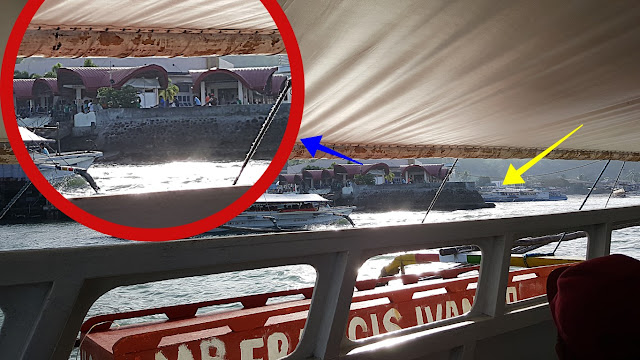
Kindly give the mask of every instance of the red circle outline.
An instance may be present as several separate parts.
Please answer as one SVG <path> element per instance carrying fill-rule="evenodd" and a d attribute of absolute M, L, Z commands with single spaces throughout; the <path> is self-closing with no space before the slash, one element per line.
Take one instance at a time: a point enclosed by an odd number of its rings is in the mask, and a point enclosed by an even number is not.
<path fill-rule="evenodd" d="M 4 120 L 4 125 L 13 151 L 26 174 L 40 192 L 57 208 L 79 223 L 105 234 L 125 239 L 143 241 L 162 241 L 180 239 L 197 235 L 226 223 L 251 205 L 265 192 L 284 166 L 294 146 L 300 127 L 304 101 L 304 75 L 301 54 L 292 28 L 284 12 L 276 0 L 260 0 L 273 19 L 282 37 L 290 61 L 292 88 L 292 101 L 287 126 L 281 143 L 272 161 L 258 181 L 245 193 L 234 202 L 222 210 L 204 219 L 180 226 L 165 228 L 139 228 L 121 225 L 104 220 L 81 209 L 62 196 L 43 176 L 31 159 L 19 133 L 17 122 Z M 36 12 L 45 0 L 29 0 L 18 17 L 10 34 L 3 58 L 0 80 L 2 87 L 0 94 L 0 102 L 2 106 L 2 115 L 5 120 L 15 118 L 13 99 L 13 76 L 15 64 L 21 42 L 27 28 Z"/>

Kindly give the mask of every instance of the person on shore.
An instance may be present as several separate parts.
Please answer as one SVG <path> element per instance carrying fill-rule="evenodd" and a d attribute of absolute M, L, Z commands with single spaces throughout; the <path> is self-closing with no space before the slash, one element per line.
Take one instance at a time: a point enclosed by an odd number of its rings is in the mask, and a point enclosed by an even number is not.
<path fill-rule="evenodd" d="M 46 147 L 46 146 L 42 141 L 39 145 L 40 148 L 40 152 L 45 155 L 49 156 L 50 153 Z"/>
<path fill-rule="evenodd" d="M 174 101 L 173 103 L 174 107 L 178 108 L 179 106 L 180 108 L 180 103 L 177 97 L 174 97 Z"/>
<path fill-rule="evenodd" d="M 208 94 L 205 98 L 205 104 L 204 102 L 203 106 L 210 106 L 211 96 L 209 95 Z"/>
<path fill-rule="evenodd" d="M 210 97 L 209 98 L 209 106 L 217 106 L 218 104 L 218 99 L 216 98 L 214 93 L 211 93 Z"/>
<path fill-rule="evenodd" d="M 94 105 L 92 100 L 89 100 L 88 105 L 88 112 L 94 112 L 95 110 Z"/>
<path fill-rule="evenodd" d="M 160 96 L 159 99 L 159 103 L 158 107 L 163 108 L 165 108 L 166 107 L 166 103 L 163 96 Z"/>
<path fill-rule="evenodd" d="M 194 105 L 197 106 L 202 106 L 202 104 L 200 100 L 197 96 L 194 96 Z"/>
<path fill-rule="evenodd" d="M 71 116 L 71 105 L 65 102 L 64 105 L 63 109 L 64 117 L 65 120 L 70 120 Z"/>

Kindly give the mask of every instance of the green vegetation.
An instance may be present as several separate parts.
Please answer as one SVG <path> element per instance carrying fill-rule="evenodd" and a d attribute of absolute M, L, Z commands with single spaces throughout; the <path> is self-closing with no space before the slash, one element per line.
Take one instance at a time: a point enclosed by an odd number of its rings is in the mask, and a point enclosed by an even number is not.
<path fill-rule="evenodd" d="M 557 178 L 545 178 L 540 180 L 541 185 L 545 187 L 567 187 L 571 184 L 566 179 L 559 177 L 555 177 Z"/>
<path fill-rule="evenodd" d="M 372 174 L 368 173 L 364 175 L 362 175 L 358 174 L 354 176 L 354 180 L 355 184 L 360 185 L 375 185 L 375 176 Z"/>
<path fill-rule="evenodd" d="M 90 59 L 85 59 L 83 66 L 84 67 L 99 67 Z"/>
<path fill-rule="evenodd" d="M 38 74 L 30 74 L 26 71 L 16 71 L 18 70 L 14 71 L 14 79 L 34 79 L 41 78 L 42 76 Z"/>
<path fill-rule="evenodd" d="M 166 90 L 160 90 L 159 93 L 160 96 L 163 96 L 164 99 L 170 102 L 173 102 L 176 95 L 178 94 L 179 90 L 178 86 L 174 84 L 169 80 L 168 86 Z"/>
<path fill-rule="evenodd" d="M 116 89 L 108 87 L 98 89 L 98 95 L 99 101 L 103 108 L 136 108 L 139 100 L 136 90 L 132 86 L 126 85 L 120 89 Z"/>
<path fill-rule="evenodd" d="M 395 175 L 393 172 L 388 173 L 390 174 L 384 176 L 384 178 L 387 182 L 392 183 L 393 183 L 393 182 Z"/>
<path fill-rule="evenodd" d="M 52 68 L 51 71 L 46 72 L 43 77 L 46 78 L 57 78 L 57 74 L 58 70 L 59 69 L 64 66 L 60 63 L 56 63 Z"/>

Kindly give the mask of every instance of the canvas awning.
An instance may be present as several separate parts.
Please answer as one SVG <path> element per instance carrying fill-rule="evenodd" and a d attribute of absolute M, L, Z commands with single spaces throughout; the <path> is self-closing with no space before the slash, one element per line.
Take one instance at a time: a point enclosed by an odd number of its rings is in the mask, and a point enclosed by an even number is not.
<path fill-rule="evenodd" d="M 133 2 L 126 0 L 112 0 L 107 4 L 96 1 L 82 0 L 46 0 L 33 19 L 21 48 L 23 56 L 108 56 L 115 57 L 138 56 L 193 56 L 259 53 L 264 54 L 278 54 L 284 51 L 283 42 L 272 18 L 259 0 L 193 0 L 178 2 L 170 0 L 145 0 Z"/>
<path fill-rule="evenodd" d="M 299 138 L 323 135 L 323 143 L 353 158 L 479 157 L 488 158 L 533 157 L 581 124 L 585 126 L 547 157 L 551 158 L 640 160 L 640 46 L 640 3 L 634 0 L 607 2 L 587 0 L 573 2 L 512 0 L 447 1 L 325 0 L 321 1 L 279 0 L 292 26 L 300 46 L 305 72 L 305 105 Z M 128 2 L 117 0 L 108 6 L 128 11 L 104 11 L 104 3 L 87 0 L 47 0 L 34 19 L 21 55 L 34 55 L 34 48 L 48 50 L 50 42 L 42 42 L 42 33 L 64 35 L 61 49 L 70 44 L 67 56 L 91 54 L 92 45 L 70 43 L 76 31 L 88 35 L 93 44 L 103 44 L 100 55 L 119 56 L 144 54 L 174 56 L 177 46 L 143 45 L 140 41 L 162 34 L 170 39 L 148 41 L 170 44 L 181 36 L 180 49 L 187 56 L 219 53 L 212 46 L 196 52 L 189 41 L 199 34 L 227 33 L 226 41 L 235 41 L 228 29 L 245 38 L 250 33 L 278 38 L 266 49 L 260 46 L 234 47 L 246 53 L 277 53 L 283 51 L 278 33 L 258 0 L 189 1 L 178 3 L 163 0 Z M 293 157 L 309 157 L 301 144 L 294 149 Z"/>

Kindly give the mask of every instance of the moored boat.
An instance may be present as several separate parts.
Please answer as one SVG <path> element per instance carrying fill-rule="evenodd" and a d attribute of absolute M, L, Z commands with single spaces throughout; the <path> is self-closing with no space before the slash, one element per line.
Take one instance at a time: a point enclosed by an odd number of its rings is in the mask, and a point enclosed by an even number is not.
<path fill-rule="evenodd" d="M 351 223 L 349 216 L 354 210 L 355 206 L 330 206 L 330 201 L 317 194 L 301 194 L 292 193 L 288 194 L 264 194 L 249 208 L 221 227 L 211 230 L 210 233 L 216 233 L 228 231 L 247 231 L 251 232 L 270 231 L 297 230 L 306 229 L 315 225 L 330 225 L 345 219 Z"/>
<path fill-rule="evenodd" d="M 54 140 L 41 137 L 25 128 L 21 127 L 19 128 L 22 139 L 29 150 L 32 159 L 44 177 L 51 182 L 57 182 L 74 175 L 79 172 L 85 172 L 90 167 L 97 158 L 102 157 L 103 153 L 99 151 L 79 151 L 55 153 L 45 152 L 37 148 L 42 144 L 45 146 L 55 142 Z"/>
<path fill-rule="evenodd" d="M 524 188 L 498 188 L 500 189 L 495 189 L 489 192 L 482 193 L 483 199 L 487 202 L 512 202 L 535 201 L 552 201 L 567 200 L 567 196 L 558 191 L 548 190 L 543 190 Z"/>

